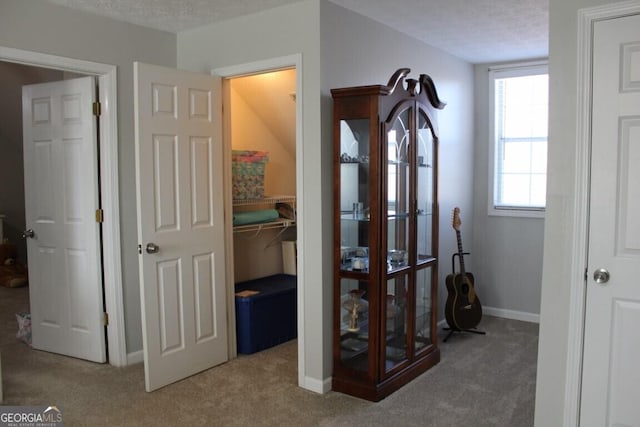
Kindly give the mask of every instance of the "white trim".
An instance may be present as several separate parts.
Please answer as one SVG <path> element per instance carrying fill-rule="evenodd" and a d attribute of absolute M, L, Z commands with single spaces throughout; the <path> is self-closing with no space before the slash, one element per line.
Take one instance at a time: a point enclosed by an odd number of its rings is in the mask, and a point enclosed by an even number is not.
<path fill-rule="evenodd" d="M 123 366 L 127 364 L 125 333 L 120 241 L 118 168 L 117 109 L 117 66 L 16 49 L 0 46 L 0 60 L 32 66 L 56 69 L 71 72 L 99 76 L 100 98 L 102 105 L 102 115 L 100 119 L 101 183 L 102 204 L 105 212 L 103 226 L 103 248 L 104 260 L 103 265 L 105 280 L 105 304 L 110 317 L 107 330 L 109 364 L 116 366 Z"/>
<path fill-rule="evenodd" d="M 532 313 L 528 312 L 505 309 L 492 307 L 483 306 L 482 309 L 484 314 L 491 316 L 522 321 L 534 323 L 540 323 L 540 315 L 536 313 Z"/>
<path fill-rule="evenodd" d="M 331 380 L 326 386 L 327 380 L 320 382 L 305 376 L 306 368 L 305 359 L 305 273 L 304 269 L 305 237 L 305 208 L 303 195 L 304 185 L 303 163 L 304 157 L 303 131 L 304 127 L 303 114 L 303 85 L 302 54 L 296 54 L 254 62 L 213 69 L 212 74 L 227 78 L 238 77 L 275 70 L 295 67 L 296 71 L 296 172 L 297 246 L 298 255 L 297 268 L 297 331 L 298 353 L 298 383 L 300 387 L 316 392 L 323 393 L 331 390 Z M 233 281 L 227 278 L 227 291 L 233 301 Z M 231 211 L 231 198 L 229 194 L 225 209 L 226 213 Z M 226 150 L 230 150 L 230 141 L 225 139 Z M 235 335 L 235 328 L 228 333 Z M 227 227 L 228 232 L 231 227 Z"/>
<path fill-rule="evenodd" d="M 299 383 L 300 387 L 304 388 L 310 391 L 322 394 L 326 393 L 332 390 L 332 377 L 326 378 L 324 380 L 320 380 L 309 377 L 303 377 L 300 384 Z"/>
<path fill-rule="evenodd" d="M 223 191 L 225 219 L 225 258 L 226 262 L 225 271 L 225 281 L 227 300 L 227 322 L 228 356 L 229 360 L 237 357 L 236 311 L 235 310 L 235 293 L 234 242 L 232 206 L 232 185 L 224 185 Z M 231 127 L 231 114 L 223 114 L 222 120 L 223 134 L 223 159 L 230 159 L 232 156 L 232 147 L 230 131 Z M 223 78 L 221 83 L 223 111 L 225 105 L 230 105 L 230 83 L 228 79 Z M 232 183 L 232 176 L 231 165 L 229 161 L 223 161 L 223 182 L 228 183 Z"/>
<path fill-rule="evenodd" d="M 509 208 L 499 208 L 493 207 L 493 196 L 491 193 L 489 197 L 488 214 L 489 216 L 508 217 L 535 218 L 533 219 L 545 219 L 546 209 L 536 209 L 526 208 L 518 209 L 517 207 Z M 490 185 L 494 185 L 492 180 Z M 494 166 L 492 162 L 491 167 Z"/>
<path fill-rule="evenodd" d="M 577 111 L 576 161 L 575 165 L 576 171 L 574 186 L 574 220 L 571 264 L 570 268 L 571 276 L 569 301 L 568 350 L 566 366 L 566 383 L 564 400 L 564 426 L 579 426 L 583 347 L 584 322 L 586 303 L 585 274 L 587 266 L 589 214 L 588 209 L 590 181 L 590 153 L 592 81 L 592 45 L 593 27 L 596 21 L 621 17 L 640 13 L 640 3 L 635 0 L 578 10 Z"/>
<path fill-rule="evenodd" d="M 485 315 L 508 319 L 523 321 L 533 323 L 540 323 L 540 315 L 536 313 L 532 313 L 528 312 L 513 310 L 491 307 L 483 306 L 482 309 Z M 442 319 L 437 323 L 437 327 L 440 329 L 448 327 L 446 319 Z"/>
<path fill-rule="evenodd" d="M 508 63 L 504 64 L 491 65 L 487 68 L 489 72 L 494 71 L 502 71 L 513 70 L 514 73 L 518 72 L 514 70 L 524 70 L 548 65 L 548 59 L 540 59 L 542 60 L 529 61 Z M 527 72 L 522 75 L 528 74 Z"/>
<path fill-rule="evenodd" d="M 129 353 L 127 355 L 127 365 L 132 365 L 142 363 L 144 363 L 144 350 L 140 350 L 135 352 Z"/>

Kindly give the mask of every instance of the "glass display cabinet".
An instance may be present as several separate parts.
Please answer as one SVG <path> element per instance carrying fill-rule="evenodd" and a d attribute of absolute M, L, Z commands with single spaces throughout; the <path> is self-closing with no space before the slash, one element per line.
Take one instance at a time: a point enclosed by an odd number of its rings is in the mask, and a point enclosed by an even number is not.
<path fill-rule="evenodd" d="M 436 110 L 444 107 L 429 76 L 420 74 L 419 79 L 406 79 L 410 69 L 398 69 L 387 84 L 336 89 L 332 90 L 334 114 L 334 275 L 333 318 L 333 390 L 375 401 L 382 399 L 437 363 L 440 359 L 436 331 L 438 234 L 437 169 L 438 152 Z"/>

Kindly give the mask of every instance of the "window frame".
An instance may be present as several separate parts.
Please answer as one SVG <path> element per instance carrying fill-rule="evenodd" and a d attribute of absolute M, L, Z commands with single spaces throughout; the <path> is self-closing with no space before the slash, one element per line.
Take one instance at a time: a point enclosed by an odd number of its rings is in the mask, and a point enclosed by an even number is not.
<path fill-rule="evenodd" d="M 523 217 L 532 218 L 545 218 L 546 206 L 540 208 L 536 207 L 517 206 L 507 207 L 498 207 L 494 206 L 494 194 L 496 186 L 496 164 L 497 146 L 496 123 L 495 98 L 495 80 L 502 78 L 517 77 L 544 74 L 548 74 L 548 61 L 535 61 L 512 64 L 495 66 L 489 67 L 488 79 L 489 87 L 489 144 L 488 195 L 487 203 L 489 216 Z M 548 151 L 548 130 L 547 132 L 547 153 Z"/>

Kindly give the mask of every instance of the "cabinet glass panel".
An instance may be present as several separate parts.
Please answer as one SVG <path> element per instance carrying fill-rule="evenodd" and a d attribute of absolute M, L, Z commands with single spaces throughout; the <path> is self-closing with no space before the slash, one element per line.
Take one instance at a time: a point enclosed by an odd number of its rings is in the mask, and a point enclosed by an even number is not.
<path fill-rule="evenodd" d="M 410 109 L 407 109 L 400 113 L 387 133 L 388 150 L 387 183 L 387 212 L 388 216 L 387 229 L 388 270 L 392 271 L 406 265 L 408 260 L 409 228 L 409 221 L 408 217 L 410 200 L 409 198 L 410 184 L 409 154 L 410 136 L 409 129 Z"/>
<path fill-rule="evenodd" d="M 416 271 L 416 282 L 415 305 L 416 309 L 415 313 L 416 317 L 415 322 L 415 349 L 416 353 L 428 346 L 432 343 L 431 336 L 431 313 L 432 277 L 432 270 L 430 266 Z"/>
<path fill-rule="evenodd" d="M 340 213 L 341 270 L 368 272 L 369 240 L 369 207 L 370 203 L 369 176 L 369 154 L 370 140 L 369 129 L 370 123 L 369 119 L 340 120 L 340 123 Z"/>
<path fill-rule="evenodd" d="M 418 263 L 430 261 L 434 258 L 433 251 L 432 227 L 434 203 L 434 143 L 429 123 L 423 111 L 421 109 L 418 117 L 416 166 L 417 170 L 417 241 Z"/>
<path fill-rule="evenodd" d="M 407 358 L 407 297 L 408 275 L 401 275 L 387 281 L 387 285 L 385 325 L 386 329 L 385 340 L 385 370 L 389 371 Z"/>
<path fill-rule="evenodd" d="M 350 279 L 341 279 L 340 316 L 340 337 L 341 359 L 342 364 L 349 368 L 362 371 L 367 371 L 368 367 L 369 347 L 369 323 L 368 284 L 367 282 Z"/>

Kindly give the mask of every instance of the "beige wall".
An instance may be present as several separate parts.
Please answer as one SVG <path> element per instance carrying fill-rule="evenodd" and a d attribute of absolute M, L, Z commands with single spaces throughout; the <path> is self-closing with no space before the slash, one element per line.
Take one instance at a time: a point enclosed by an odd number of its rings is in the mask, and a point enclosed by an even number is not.
<path fill-rule="evenodd" d="M 123 286 L 127 353 L 142 350 L 142 339 L 140 311 L 136 215 L 133 92 L 133 61 L 139 61 L 175 67 L 176 57 L 176 38 L 174 34 L 158 31 L 72 10 L 40 1 L 4 0 L 0 3 L 0 46 L 114 65 L 118 67 L 117 73 L 118 85 L 118 146 L 121 242 L 123 269 Z"/>
<path fill-rule="evenodd" d="M 265 168 L 265 195 L 295 195 L 296 190 L 295 147 L 295 141 L 287 141 L 283 140 L 289 133 L 280 132 L 280 127 L 285 126 L 291 129 L 291 134 L 295 135 L 295 101 L 289 97 L 289 93 L 295 93 L 296 80 L 294 71 L 285 71 L 281 79 L 288 82 L 284 84 L 288 89 L 284 90 L 282 86 L 277 86 L 282 93 L 270 93 L 268 80 L 264 84 L 266 93 L 261 93 L 262 100 L 253 100 L 250 91 L 243 96 L 235 89 L 244 79 L 232 79 L 230 86 L 231 130 L 232 150 L 254 150 L 267 151 L 270 156 Z M 283 107 L 267 102 L 265 98 L 281 98 L 285 97 L 287 104 Z M 280 115 L 273 111 L 279 108 L 288 108 L 292 114 L 284 114 Z M 280 73 L 269 73 L 269 79 L 275 79 L 274 74 Z M 256 76 L 246 77 L 255 80 Z M 270 111 L 258 111 L 266 108 Z M 288 149 L 291 144 L 293 149 Z"/>

